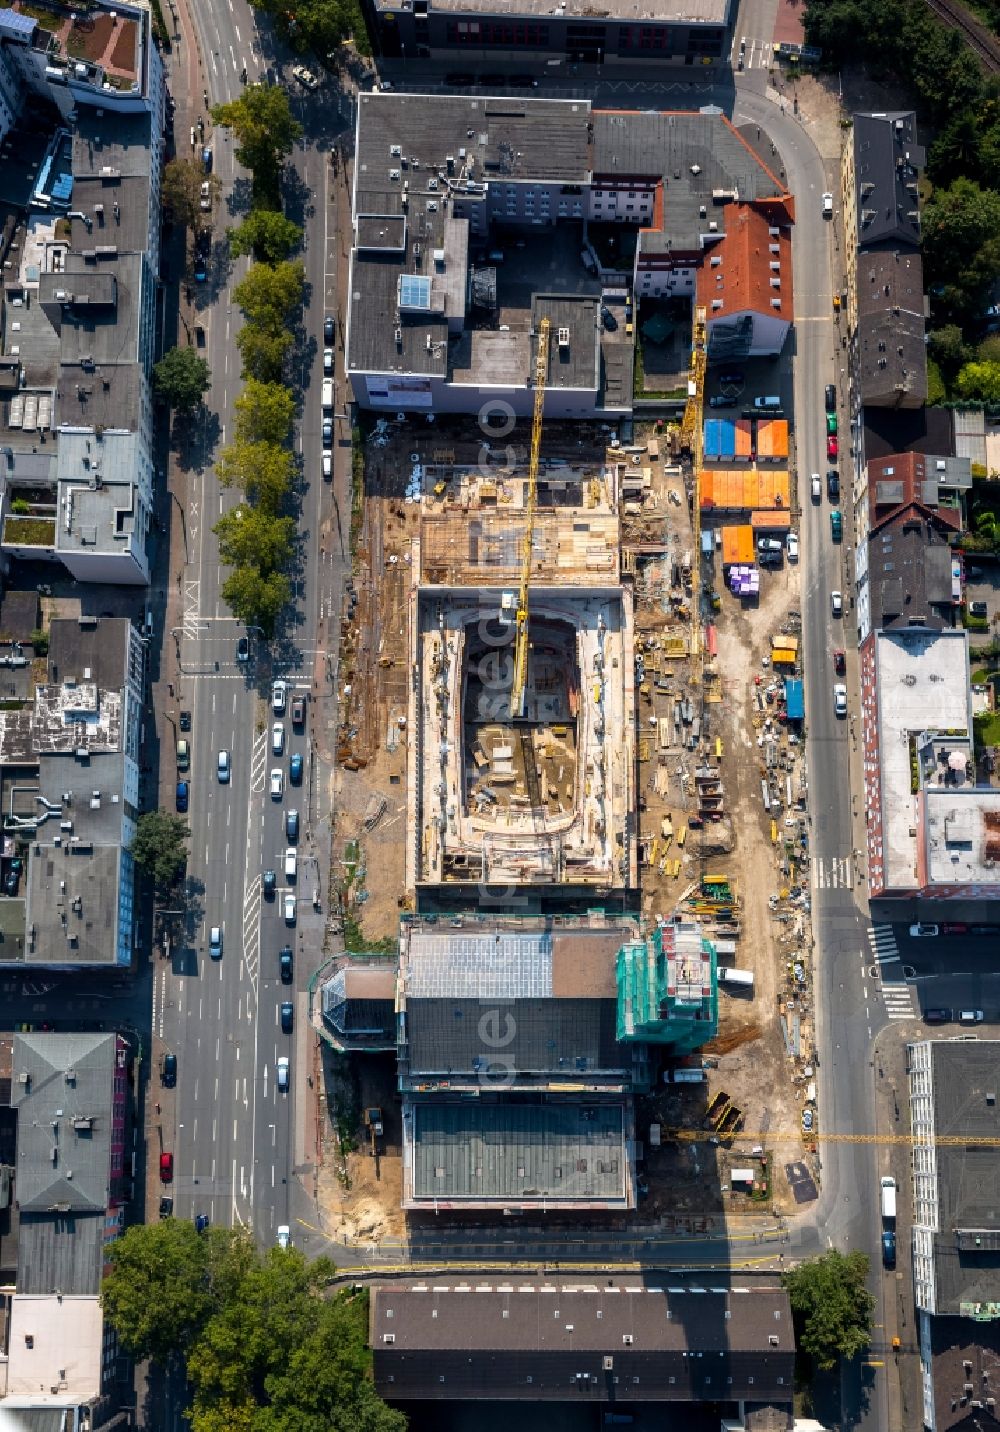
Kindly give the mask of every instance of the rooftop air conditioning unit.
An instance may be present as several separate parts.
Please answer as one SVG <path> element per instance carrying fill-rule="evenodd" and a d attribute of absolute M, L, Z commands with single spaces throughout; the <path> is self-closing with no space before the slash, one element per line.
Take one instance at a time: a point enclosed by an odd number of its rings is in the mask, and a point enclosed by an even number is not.
<path fill-rule="evenodd" d="M 570 342 L 570 329 L 567 327 L 559 327 L 557 336 L 559 348 L 569 347 Z"/>

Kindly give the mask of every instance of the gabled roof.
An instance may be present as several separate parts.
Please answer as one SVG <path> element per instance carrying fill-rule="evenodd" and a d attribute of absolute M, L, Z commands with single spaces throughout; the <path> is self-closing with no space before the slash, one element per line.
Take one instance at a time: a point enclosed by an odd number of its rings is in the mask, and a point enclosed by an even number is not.
<path fill-rule="evenodd" d="M 787 322 L 792 322 L 793 306 L 790 235 L 788 228 L 780 226 L 753 205 L 739 203 L 728 205 L 725 211 L 725 234 L 707 252 L 697 274 L 697 299 L 706 309 L 709 322 L 716 317 L 726 319 L 749 311 Z"/>

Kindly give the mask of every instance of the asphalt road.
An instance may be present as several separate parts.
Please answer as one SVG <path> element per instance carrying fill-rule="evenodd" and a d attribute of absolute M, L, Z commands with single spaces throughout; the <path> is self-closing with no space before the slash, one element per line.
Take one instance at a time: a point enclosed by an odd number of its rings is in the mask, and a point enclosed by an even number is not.
<path fill-rule="evenodd" d="M 302 400 L 296 443 L 302 469 L 296 494 L 299 547 L 294 575 L 295 609 L 280 639 L 266 645 L 251 631 L 251 660 L 239 662 L 236 642 L 243 633 L 218 595 L 226 576 L 211 527 L 239 498 L 218 485 L 211 464 L 234 430 L 234 402 L 242 387 L 236 339 L 241 319 L 230 292 L 246 270 L 247 260 L 229 262 L 224 228 L 238 222 L 248 198 L 248 179 L 235 163 L 230 135 L 209 125 L 207 138 L 222 188 L 208 281 L 193 292 L 212 376 L 194 472 L 189 472 L 182 618 L 166 640 L 165 656 L 176 662 L 176 708 L 192 712 L 189 882 L 192 894 L 183 939 L 153 973 L 153 1032 L 158 1047 L 178 1054 L 178 1089 L 166 1097 L 151 1142 L 175 1152 L 174 1212 L 182 1218 L 204 1213 L 215 1223 L 250 1226 L 261 1243 L 274 1242 L 276 1227 L 312 1212 L 309 1174 L 307 1126 L 313 1102 L 305 986 L 320 961 L 324 915 L 312 907 L 314 890 L 325 898 L 327 857 L 322 837 L 328 779 L 312 729 L 325 718 L 330 687 L 317 633 L 319 614 L 335 618 L 344 571 L 339 548 L 325 551 L 320 528 L 332 501 L 321 473 L 322 328 L 327 301 L 335 298 L 338 259 L 330 231 L 331 168 L 323 151 L 343 122 L 327 95 L 299 99 L 290 80 L 293 105 L 306 125 L 306 139 L 288 164 L 289 213 L 304 224 L 307 296 L 292 375 Z M 206 70 L 209 103 L 223 103 L 241 93 L 243 65 L 252 81 L 265 68 L 257 22 L 246 0 L 233 0 L 226 6 L 193 6 L 190 15 Z M 272 750 L 271 680 L 279 675 L 308 700 L 306 725 L 295 730 L 286 711 L 282 753 Z M 296 878 L 284 875 L 285 812 L 294 806 L 300 814 Z M 288 943 L 294 951 L 294 981 L 290 987 L 279 981 L 278 953 Z M 304 756 L 303 784 L 290 786 L 288 765 L 293 751 Z M 276 1088 L 277 1061 L 285 1056 L 292 1066 L 288 1093 Z M 279 884 L 274 900 L 262 899 L 263 870 L 275 869 Z M 292 1033 L 280 1030 L 280 1004 L 288 998 L 295 1007 Z M 223 931 L 222 958 L 209 957 L 209 931 L 215 925 Z M 217 774 L 219 751 L 230 752 L 231 778 L 223 784 Z M 283 797 L 270 797 L 270 770 L 283 772 Z M 294 925 L 283 916 L 286 891 L 296 896 Z M 187 124 L 178 94 L 178 135 Z M 269 54 L 267 64 L 281 67 L 287 58 Z"/>

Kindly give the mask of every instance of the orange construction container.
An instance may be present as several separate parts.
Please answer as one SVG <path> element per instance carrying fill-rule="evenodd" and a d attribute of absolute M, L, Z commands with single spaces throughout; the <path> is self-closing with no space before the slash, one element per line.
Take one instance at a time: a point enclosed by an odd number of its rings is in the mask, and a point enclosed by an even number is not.
<path fill-rule="evenodd" d="M 737 460 L 750 461 L 753 449 L 751 421 L 747 419 L 738 419 L 735 425 L 735 456 Z"/>
<path fill-rule="evenodd" d="M 723 561 L 723 565 L 744 564 L 754 563 L 755 558 L 753 527 L 747 525 L 725 526 L 721 528 Z"/>
<path fill-rule="evenodd" d="M 785 531 L 789 529 L 791 524 L 791 516 L 787 510 L 768 510 L 766 511 L 753 511 L 750 518 L 751 530 L 755 532 L 766 531 Z"/>

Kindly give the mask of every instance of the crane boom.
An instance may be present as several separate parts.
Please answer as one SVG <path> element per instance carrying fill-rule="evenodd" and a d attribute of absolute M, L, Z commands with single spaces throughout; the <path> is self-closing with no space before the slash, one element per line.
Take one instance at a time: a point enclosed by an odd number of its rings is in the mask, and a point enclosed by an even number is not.
<path fill-rule="evenodd" d="M 523 717 L 526 696 L 529 634 L 529 589 L 533 549 L 533 533 L 536 507 L 537 485 L 548 360 L 550 320 L 546 317 L 540 321 L 535 364 L 535 395 L 531 437 L 525 529 L 523 538 L 521 575 L 517 609 L 514 661 L 510 708 L 512 718 Z"/>

